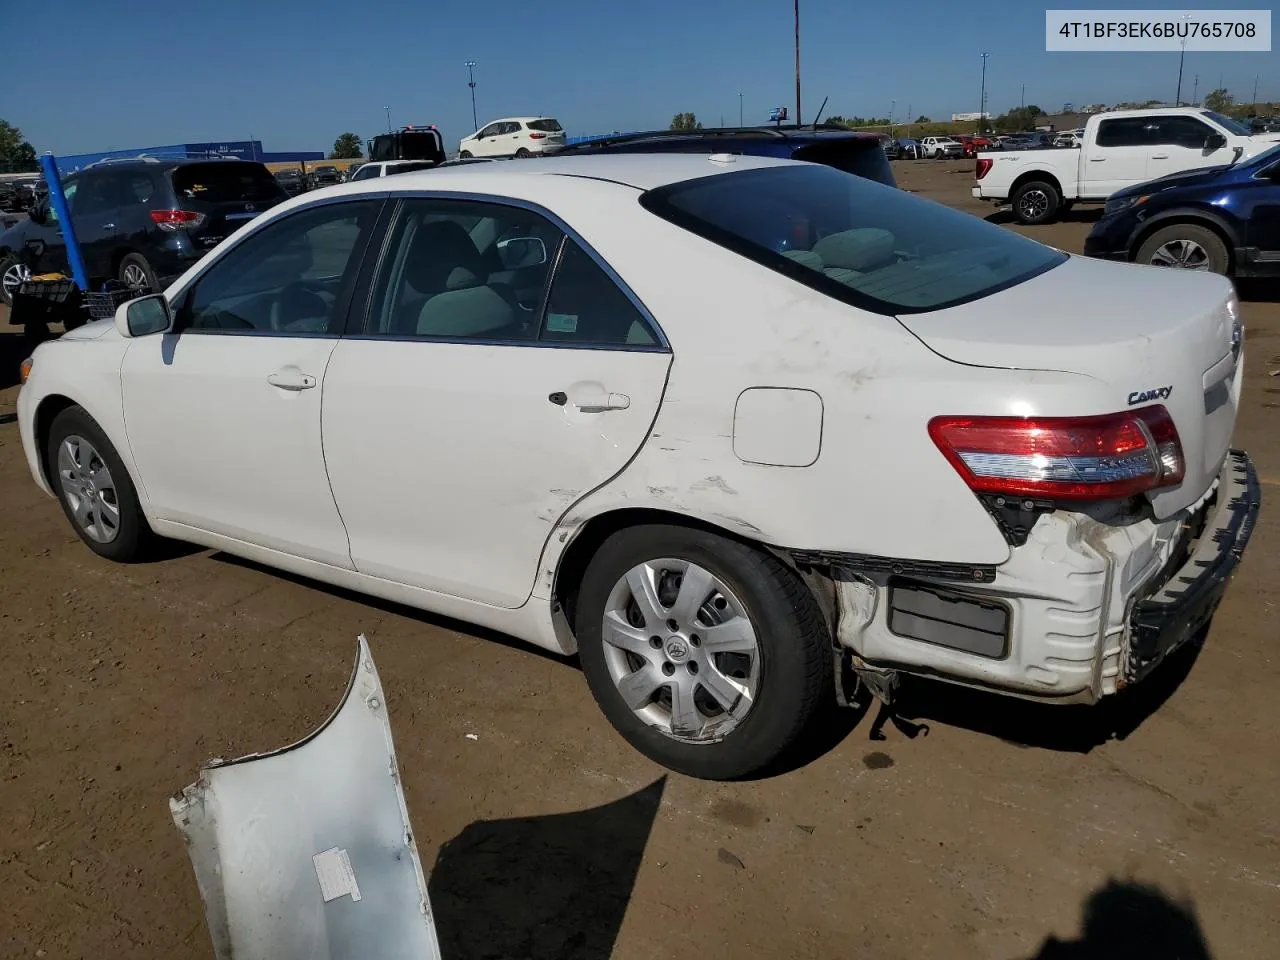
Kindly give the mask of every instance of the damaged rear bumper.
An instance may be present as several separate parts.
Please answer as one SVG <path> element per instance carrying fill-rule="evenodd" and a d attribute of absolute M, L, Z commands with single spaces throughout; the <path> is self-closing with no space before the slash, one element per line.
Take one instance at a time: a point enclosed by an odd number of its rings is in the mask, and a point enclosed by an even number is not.
<path fill-rule="evenodd" d="M 831 597 L 836 644 L 853 655 L 855 667 L 867 674 L 898 672 L 930 676 L 1031 699 L 1063 703 L 1092 703 L 1146 676 L 1159 662 L 1197 633 L 1211 617 L 1245 548 L 1259 508 L 1259 485 L 1247 454 L 1230 451 L 1216 483 L 1195 506 L 1161 521 L 1118 503 L 1083 512 L 1060 509 L 1041 515 L 1005 562 L 995 567 L 929 564 L 800 552 L 792 556 L 820 593 Z"/>
<path fill-rule="evenodd" d="M 1184 562 L 1156 591 L 1134 604 L 1130 618 L 1129 640 L 1125 665 L 1125 679 L 1131 682 L 1142 679 L 1171 653 L 1201 630 L 1215 611 L 1250 539 L 1260 507 L 1262 493 L 1252 461 L 1244 451 L 1232 450 L 1220 476 L 1216 502 L 1211 509 L 1203 531 Z"/>

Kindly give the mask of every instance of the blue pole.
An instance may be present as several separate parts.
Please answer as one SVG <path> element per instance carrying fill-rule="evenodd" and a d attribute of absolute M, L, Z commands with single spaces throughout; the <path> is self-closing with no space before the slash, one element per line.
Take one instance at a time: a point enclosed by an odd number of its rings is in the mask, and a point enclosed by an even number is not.
<path fill-rule="evenodd" d="M 48 189 L 51 206 L 57 217 L 65 243 L 67 256 L 75 282 L 81 291 L 88 291 L 89 285 L 83 258 L 75 235 L 71 217 L 54 157 L 50 154 L 44 154 L 39 159 Z"/>

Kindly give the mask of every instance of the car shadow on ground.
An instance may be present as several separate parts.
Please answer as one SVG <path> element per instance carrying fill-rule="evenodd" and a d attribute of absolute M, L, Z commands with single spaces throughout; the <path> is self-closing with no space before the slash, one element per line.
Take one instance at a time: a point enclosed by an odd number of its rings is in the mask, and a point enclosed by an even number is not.
<path fill-rule="evenodd" d="M 612 954 L 665 788 L 665 777 L 639 791 L 604 806 L 564 814 L 473 823 L 442 846 L 430 873 L 429 894 L 442 955 L 457 960 L 517 957 L 532 960 L 607 960 Z"/>
<path fill-rule="evenodd" d="M 1280 303 L 1280 279 L 1264 278 L 1242 278 L 1235 281 L 1238 296 L 1242 301 L 1262 303 Z"/>
<path fill-rule="evenodd" d="M 1153 886 L 1113 879 L 1092 893 L 1082 908 L 1081 935 L 1075 940 L 1061 940 L 1053 936 L 1047 938 L 1037 954 L 1027 960 L 1171 960 L 1211 960 L 1211 954 L 1192 903 L 1175 901 Z"/>
<path fill-rule="evenodd" d="M 1092 224 L 1101 218 L 1102 209 L 1099 205 L 1091 207 L 1074 208 L 1063 213 L 1058 217 L 1058 222 L 1067 223 L 1085 223 Z M 1017 224 L 1017 219 L 1012 209 L 1002 208 L 983 217 L 985 221 L 992 224 L 1009 226 Z"/>
<path fill-rule="evenodd" d="M 435 614 L 413 607 L 339 587 L 264 565 L 219 551 L 210 551 L 209 558 L 215 561 L 256 571 L 262 574 L 312 589 L 330 596 L 438 628 L 471 636 L 543 658 L 580 670 L 577 656 L 564 656 L 534 645 L 504 633 L 474 624 Z"/>
<path fill-rule="evenodd" d="M 1016 746 L 1085 754 L 1110 740 L 1124 740 L 1161 707 L 1187 678 L 1202 648 L 1203 633 L 1170 656 L 1144 680 L 1094 705 L 1053 705 L 1021 700 L 939 681 L 910 678 L 904 681 L 894 705 L 896 715 L 907 720 L 941 723 L 989 735 Z"/>

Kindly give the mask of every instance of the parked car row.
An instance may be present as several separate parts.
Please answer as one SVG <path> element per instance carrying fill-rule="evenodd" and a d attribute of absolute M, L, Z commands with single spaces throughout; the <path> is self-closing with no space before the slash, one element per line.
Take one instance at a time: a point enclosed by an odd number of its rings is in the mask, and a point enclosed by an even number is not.
<path fill-rule="evenodd" d="M 18 212 L 27 210 L 47 193 L 47 186 L 40 175 L 32 175 L 0 181 L 0 212 Z"/>

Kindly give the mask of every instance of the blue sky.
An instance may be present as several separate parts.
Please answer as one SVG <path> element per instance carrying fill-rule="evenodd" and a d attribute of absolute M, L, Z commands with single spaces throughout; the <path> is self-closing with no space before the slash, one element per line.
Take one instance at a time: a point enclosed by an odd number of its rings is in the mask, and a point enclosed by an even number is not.
<path fill-rule="evenodd" d="M 667 126 L 674 112 L 692 110 L 705 124 L 736 123 L 741 90 L 747 122 L 763 122 L 770 106 L 794 103 L 791 0 L 490 0 L 484 3 L 447 0 L 195 0 L 60 0 L 47 28 L 35 8 L 29 9 L 30 30 L 7 46 L 0 66 L 1 116 L 20 127 L 37 148 L 65 154 L 168 143 L 259 138 L 267 150 L 329 149 L 338 133 L 351 129 L 364 139 L 386 128 L 384 105 L 391 105 L 393 122 L 437 122 L 451 147 L 472 129 L 465 60 L 476 60 L 478 119 L 538 113 L 557 116 L 571 134 Z M 880 0 L 801 0 L 803 115 L 807 121 L 827 95 L 827 114 L 885 115 L 896 100 L 896 113 L 942 117 L 979 108 L 981 51 L 988 51 L 988 107 L 997 113 L 1018 104 L 1024 82 L 1027 100 L 1043 107 L 1175 96 L 1177 54 L 1063 54 L 1044 51 L 1044 4 L 1006 0 Z M 1276 53 L 1192 53 L 1187 56 L 1183 95 L 1189 97 L 1197 72 L 1201 94 L 1223 82 L 1240 99 L 1251 99 L 1255 75 L 1261 74 L 1259 99 L 1280 100 L 1280 54 Z M 1202 2 L 1197 9 L 1230 9 L 1248 4 Z"/>

